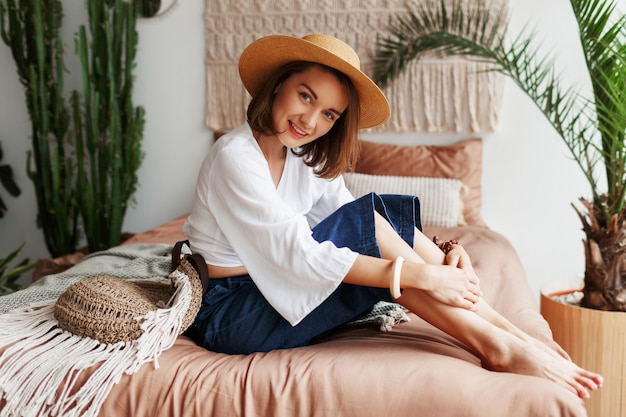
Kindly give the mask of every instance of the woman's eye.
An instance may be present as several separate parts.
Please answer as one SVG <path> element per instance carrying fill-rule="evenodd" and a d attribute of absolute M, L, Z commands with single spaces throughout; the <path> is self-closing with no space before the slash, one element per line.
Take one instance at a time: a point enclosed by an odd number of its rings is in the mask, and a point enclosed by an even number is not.
<path fill-rule="evenodd" d="M 299 94 L 303 100 L 307 102 L 310 102 L 311 100 L 310 94 L 303 92 Z"/>
<path fill-rule="evenodd" d="M 334 114 L 332 112 L 328 111 L 326 112 L 324 112 L 324 116 L 328 119 L 332 121 L 333 120 L 335 119 Z"/>

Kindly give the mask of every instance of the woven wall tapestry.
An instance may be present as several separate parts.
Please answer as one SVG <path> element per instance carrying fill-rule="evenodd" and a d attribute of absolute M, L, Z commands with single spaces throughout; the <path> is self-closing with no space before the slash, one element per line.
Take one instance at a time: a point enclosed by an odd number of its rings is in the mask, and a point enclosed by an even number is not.
<path fill-rule="evenodd" d="M 227 129 L 237 126 L 245 120 L 245 112 L 250 98 L 240 82 L 237 67 L 238 58 L 245 47 L 254 40 L 267 35 L 282 34 L 300 37 L 312 33 L 323 33 L 335 36 L 351 45 L 359 54 L 363 71 L 369 74 L 378 36 L 385 34 L 390 19 L 406 11 L 412 2 L 406 0 L 206 0 L 205 19 L 206 53 L 206 126 L 212 129 Z M 493 131 L 497 126 L 505 77 L 492 72 L 486 72 L 484 65 L 459 58 L 433 58 L 420 60 L 384 90 L 391 104 L 391 118 L 375 131 L 412 132 L 464 132 Z M 498 10 L 502 7 L 508 7 L 508 0 L 473 0 L 473 4 Z M 441 0 L 423 0 L 437 4 Z"/>

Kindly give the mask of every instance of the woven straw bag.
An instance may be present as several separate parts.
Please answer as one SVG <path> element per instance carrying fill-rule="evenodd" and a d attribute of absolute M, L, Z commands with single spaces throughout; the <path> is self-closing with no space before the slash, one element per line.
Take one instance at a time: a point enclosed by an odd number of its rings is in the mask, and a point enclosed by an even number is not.
<path fill-rule="evenodd" d="M 54 316 L 62 329 L 78 336 L 91 338 L 106 344 L 111 344 L 138 339 L 144 332 L 141 327 L 144 317 L 150 312 L 169 305 L 175 290 L 173 283 L 168 280 L 126 280 L 110 275 L 97 275 L 73 284 L 60 296 L 55 305 Z M 192 299 L 183 317 L 180 333 L 184 332 L 193 322 L 201 304 L 201 299 L 208 282 L 206 264 L 200 254 L 186 255 L 180 260 L 181 247 L 188 241 L 181 241 L 176 244 L 172 253 L 172 271 L 178 271 L 188 277 L 192 291 Z"/>

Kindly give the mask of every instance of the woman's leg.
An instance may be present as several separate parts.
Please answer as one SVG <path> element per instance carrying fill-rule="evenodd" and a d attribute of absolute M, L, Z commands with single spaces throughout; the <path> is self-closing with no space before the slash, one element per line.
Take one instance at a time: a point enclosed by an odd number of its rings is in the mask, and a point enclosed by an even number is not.
<path fill-rule="evenodd" d="M 475 312 L 466 309 L 449 306 L 438 302 L 423 291 L 409 289 L 404 291 L 398 301 L 407 308 L 431 324 L 465 344 L 476 352 L 488 369 L 547 378 L 563 386 L 583 398 L 588 398 L 590 390 L 598 389 L 602 381 L 600 377 L 579 367 L 574 363 L 524 340 L 506 330 L 494 325 Z"/>
<path fill-rule="evenodd" d="M 471 348 L 478 354 L 489 369 L 543 377 L 558 383 L 574 392 L 582 398 L 588 397 L 589 391 L 598 388 L 602 380 L 598 375 L 582 369 L 570 361 L 554 353 L 548 348 L 543 348 L 530 337 L 494 310 L 483 300 L 478 300 L 475 311 L 450 306 L 439 302 L 424 291 L 407 289 L 397 301 L 431 324 L 462 342 Z M 418 252 L 421 247 L 412 248 L 398 235 L 390 224 L 380 216 L 376 216 L 376 234 L 382 257 L 390 259 L 400 256 L 411 262 L 424 262 L 423 257 L 431 260 L 435 259 L 439 256 L 440 264 L 444 258 L 431 248 L 426 247 L 422 250 L 423 258 Z M 420 232 L 416 230 L 416 239 L 424 243 Z M 441 253 L 431 241 L 431 246 Z"/>
<path fill-rule="evenodd" d="M 240 277 L 210 280 L 210 288 L 203 297 L 202 304 L 195 321 L 186 334 L 201 346 L 213 351 L 234 354 L 245 354 L 305 346 L 320 337 L 369 311 L 374 304 L 381 300 L 392 301 L 388 289 L 342 284 L 329 297 L 294 327 L 286 320 L 268 303 L 249 276 Z"/>
<path fill-rule="evenodd" d="M 438 247 L 420 231 L 416 227 L 414 247 L 410 248 L 397 234 L 391 226 L 382 217 L 377 215 L 376 220 L 377 236 L 381 250 L 382 257 L 388 259 L 393 259 L 399 255 L 403 256 L 406 259 L 415 262 L 426 262 L 425 259 L 430 263 L 443 263 L 444 255 Z M 496 311 L 486 302 L 482 298 L 477 301 L 475 312 L 486 320 L 494 325 L 519 337 L 529 342 L 535 340 Z M 562 356 L 566 356 L 566 352 L 557 352 Z"/>

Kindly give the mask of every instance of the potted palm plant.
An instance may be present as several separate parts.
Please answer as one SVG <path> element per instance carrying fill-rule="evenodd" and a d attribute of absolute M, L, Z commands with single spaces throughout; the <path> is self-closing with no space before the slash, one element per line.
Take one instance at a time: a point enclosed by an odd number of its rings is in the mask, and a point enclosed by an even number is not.
<path fill-rule="evenodd" d="M 389 34 L 380 38 L 374 65 L 374 78 L 383 86 L 390 82 L 406 68 L 425 56 L 461 56 L 488 64 L 490 69 L 508 77 L 533 101 L 562 139 L 590 186 L 591 197 L 581 199 L 574 207 L 581 221 L 584 234 L 585 270 L 580 307 L 564 306 L 576 311 L 560 311 L 549 317 L 552 300 L 542 296 L 542 311 L 553 329 L 556 338 L 581 365 L 615 378 L 615 390 L 604 388 L 588 402 L 588 411 L 604 416 L 626 416 L 625 406 L 620 407 L 622 384 L 626 384 L 626 369 L 615 370 L 615 363 L 622 364 L 626 329 L 626 260 L 626 96 L 626 19 L 617 9 L 614 0 L 569 0 L 578 25 L 580 42 L 592 88 L 587 96 L 574 86 L 566 85 L 556 73 L 550 57 L 539 55 L 539 43 L 531 31 L 523 31 L 509 41 L 506 28 L 508 16 L 505 11 L 495 11 L 458 1 L 448 5 L 442 0 L 435 9 L 422 4 L 397 17 L 389 26 Z M 599 333 L 608 325 L 619 327 L 615 330 L 607 330 L 609 340 Z M 615 356 L 611 357 L 607 347 L 610 342 L 615 346 Z M 582 323 L 575 323 L 572 316 L 581 316 Z M 597 175 L 603 175 L 605 181 L 599 181 Z M 593 347 L 603 348 L 595 353 Z M 599 395 L 609 397 L 600 401 Z"/>

